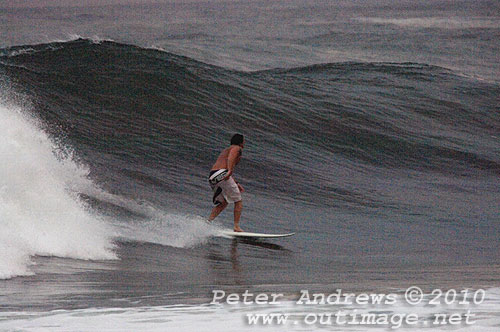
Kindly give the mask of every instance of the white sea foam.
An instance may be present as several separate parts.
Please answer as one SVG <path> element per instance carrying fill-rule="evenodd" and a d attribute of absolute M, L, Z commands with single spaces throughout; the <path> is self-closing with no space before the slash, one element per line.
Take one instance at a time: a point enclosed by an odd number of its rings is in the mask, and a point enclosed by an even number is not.
<path fill-rule="evenodd" d="M 84 36 L 77 34 L 68 34 L 68 39 L 58 40 L 60 42 L 67 42 L 74 41 L 80 39 L 84 39 L 92 41 L 95 44 L 100 44 L 103 42 L 114 42 L 114 40 L 109 38 L 105 38 L 97 35 L 88 36 Z"/>
<path fill-rule="evenodd" d="M 148 242 L 177 247 L 191 247 L 205 242 L 210 236 L 218 234 L 218 228 L 207 224 L 198 216 L 182 215 L 160 210 L 146 203 L 141 203 L 108 193 L 97 186 L 88 178 L 88 168 L 73 159 L 71 152 L 55 144 L 34 119 L 24 110 L 28 107 L 15 106 L 7 101 L 5 88 L 6 82 L 2 81 L 3 91 L 0 100 L 0 219 L 0 279 L 31 275 L 32 255 L 52 256 L 82 259 L 114 259 L 112 240 L 117 237 L 127 240 Z M 123 207 L 145 217 L 135 222 L 124 223 L 119 220 L 105 219 L 94 212 L 79 199 L 78 193 L 83 193 L 104 201 Z"/>
<path fill-rule="evenodd" d="M 442 331 L 497 331 L 500 320 L 500 288 L 486 289 L 486 296 L 482 303 L 464 308 L 451 307 L 445 304 L 436 306 L 425 304 L 415 306 L 403 305 L 383 306 L 379 307 L 372 305 L 331 306 L 307 306 L 297 304 L 297 300 L 283 300 L 278 304 L 255 305 L 257 304 L 245 305 L 241 303 L 237 305 L 182 305 L 124 308 L 92 308 L 76 310 L 58 310 L 47 312 L 0 312 L 0 330 L 33 331 L 46 331 L 48 327 L 52 332 L 65 331 L 146 331 L 150 332 L 159 331 L 247 331 L 318 331 Z M 416 326 L 400 326 L 352 324 L 324 324 L 327 322 L 311 324 L 313 315 L 332 313 L 340 310 L 347 315 L 354 314 L 396 315 L 415 314 L 421 319 Z M 474 324 L 461 324 L 457 325 L 445 324 L 425 324 L 433 314 L 448 313 L 459 313 L 469 309 L 474 315 Z M 289 314 L 286 324 L 277 324 L 276 319 L 270 324 L 249 324 L 248 315 L 265 315 L 268 314 Z M 401 296 L 397 301 L 403 301 Z"/>
<path fill-rule="evenodd" d="M 5 49 L 0 49 L 0 56 L 4 56 L 13 57 L 26 54 L 33 54 L 38 52 L 50 50 L 55 51 L 63 48 L 63 46 L 57 46 L 52 43 L 66 43 L 74 41 L 81 39 L 89 40 L 94 44 L 100 44 L 104 42 L 114 42 L 114 40 L 109 38 L 104 38 L 97 35 L 88 36 L 84 36 L 76 34 L 67 34 L 67 38 L 51 39 L 45 41 L 43 47 L 36 49 L 31 46 L 17 47 L 14 49 L 7 48 Z"/>
<path fill-rule="evenodd" d="M 486 28 L 492 28 L 496 29 L 500 28 L 500 22 L 495 19 L 477 17 L 479 18 L 449 17 L 436 17 L 414 18 L 392 18 L 370 17 L 363 17 L 355 19 L 358 21 L 375 24 L 389 24 L 409 28 L 432 28 L 455 29 Z"/>
<path fill-rule="evenodd" d="M 61 151 L 48 136 L 20 107 L 11 105 L 2 100 L 0 104 L 0 231 L 0 275 L 2 279 L 31 274 L 29 267 L 31 263 L 30 257 L 36 255 L 66 257 L 80 259 L 110 259 L 115 258 L 112 248 L 111 239 L 113 232 L 103 219 L 93 213 L 79 200 L 78 195 L 72 188 L 94 185 L 87 177 L 88 170 L 71 159 L 71 153 L 57 154 Z"/>
<path fill-rule="evenodd" d="M 210 224 L 206 222 L 206 219 L 197 215 L 177 213 L 158 208 L 146 202 L 140 202 L 121 196 L 110 193 L 96 186 L 90 186 L 85 185 L 77 185 L 75 189 L 96 199 L 124 209 L 132 212 L 142 217 L 132 220 L 128 220 L 124 222 L 118 219 L 113 220 L 109 220 L 115 231 L 115 235 L 122 240 L 154 243 L 169 246 L 183 248 L 192 247 L 203 243 L 213 236 L 220 236 L 221 228 L 216 221 Z"/>
<path fill-rule="evenodd" d="M 205 243 L 210 237 L 219 235 L 220 229 L 215 225 L 206 223 L 202 217 L 190 215 L 185 215 L 156 211 L 149 215 L 147 220 L 117 225 L 117 229 L 121 237 L 126 240 L 154 243 L 169 246 L 183 248 L 191 247 Z"/>

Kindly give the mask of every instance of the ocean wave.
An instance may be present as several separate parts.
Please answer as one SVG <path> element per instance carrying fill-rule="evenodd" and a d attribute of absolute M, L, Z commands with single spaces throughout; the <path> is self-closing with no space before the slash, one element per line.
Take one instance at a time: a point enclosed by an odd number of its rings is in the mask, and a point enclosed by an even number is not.
<path fill-rule="evenodd" d="M 496 19 L 485 17 L 429 17 L 421 18 L 417 17 L 413 18 L 393 18 L 371 17 L 361 17 L 354 20 L 366 23 L 379 24 L 394 25 L 407 28 L 429 28 L 452 29 L 496 29 L 500 28 L 500 22 Z"/>
<path fill-rule="evenodd" d="M 289 197 L 314 204 L 331 205 L 345 204 L 371 207 L 387 203 L 354 185 L 351 180 L 333 175 L 347 169 L 362 177 L 366 169 L 383 169 L 389 172 L 408 170 L 449 175 L 500 174 L 496 137 L 500 126 L 496 97 L 500 91 L 500 85 L 462 76 L 446 68 L 419 63 L 370 63 L 350 62 L 321 64 L 298 68 L 245 72 L 229 70 L 163 51 L 106 41 L 96 43 L 91 40 L 79 39 L 70 42 L 28 46 L 38 52 L 0 57 L 0 67 L 20 91 L 32 96 L 36 111 L 52 136 L 60 136 L 84 158 L 94 179 L 117 191 L 139 186 L 150 189 L 152 185 L 168 193 L 186 185 L 189 190 L 201 190 L 206 170 L 211 165 L 213 156 L 231 133 L 240 131 L 249 139 L 247 167 L 242 169 L 243 180 L 265 193 Z M 178 174 L 183 174 L 183 181 L 178 180 Z"/>
<path fill-rule="evenodd" d="M 68 157 L 62 157 L 54 143 L 23 110 L 16 106 L 4 103 L 0 105 L 0 153 L 2 160 L 0 167 L 0 219 L 2 223 L 0 234 L 0 280 L 17 276 L 31 275 L 31 256 L 54 256 L 81 259 L 116 259 L 111 240 L 113 232 L 100 217 L 91 212 L 71 189 L 76 186 L 92 186 L 87 177 L 88 170 L 71 159 L 70 152 Z"/>

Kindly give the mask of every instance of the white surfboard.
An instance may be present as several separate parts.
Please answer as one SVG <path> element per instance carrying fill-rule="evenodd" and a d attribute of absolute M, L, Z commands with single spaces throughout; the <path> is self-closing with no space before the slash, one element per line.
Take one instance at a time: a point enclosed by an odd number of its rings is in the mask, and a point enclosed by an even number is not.
<path fill-rule="evenodd" d="M 275 238 L 288 237 L 293 235 L 296 233 L 276 234 L 257 233 L 247 232 L 235 232 L 232 230 L 224 230 L 220 232 L 222 233 L 220 234 L 231 237 L 253 238 Z"/>

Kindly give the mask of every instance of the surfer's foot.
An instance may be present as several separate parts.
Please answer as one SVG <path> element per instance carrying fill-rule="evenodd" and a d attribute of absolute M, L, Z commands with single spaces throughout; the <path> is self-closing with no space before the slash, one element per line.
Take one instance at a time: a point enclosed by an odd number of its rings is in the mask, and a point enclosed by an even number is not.
<path fill-rule="evenodd" d="M 239 227 L 234 227 L 234 232 L 243 232 L 243 230 Z"/>

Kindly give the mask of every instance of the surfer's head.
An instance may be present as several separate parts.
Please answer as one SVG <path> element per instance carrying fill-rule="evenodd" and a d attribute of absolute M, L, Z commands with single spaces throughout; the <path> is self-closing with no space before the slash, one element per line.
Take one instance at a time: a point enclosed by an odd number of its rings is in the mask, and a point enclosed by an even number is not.
<path fill-rule="evenodd" d="M 231 141 L 231 145 L 238 145 L 243 147 L 244 141 L 244 136 L 240 134 L 236 134 L 232 136 Z"/>

